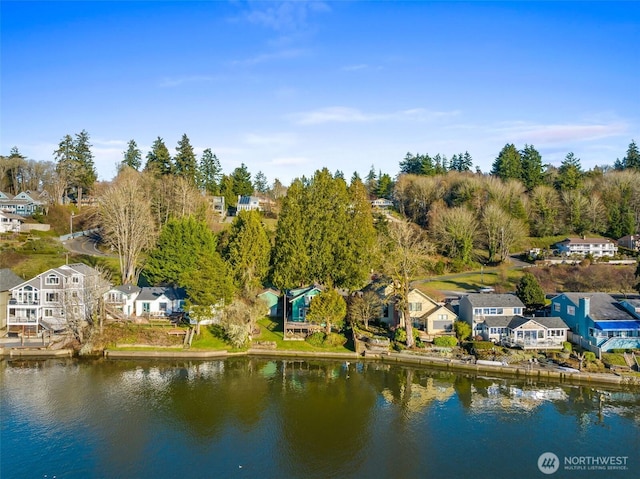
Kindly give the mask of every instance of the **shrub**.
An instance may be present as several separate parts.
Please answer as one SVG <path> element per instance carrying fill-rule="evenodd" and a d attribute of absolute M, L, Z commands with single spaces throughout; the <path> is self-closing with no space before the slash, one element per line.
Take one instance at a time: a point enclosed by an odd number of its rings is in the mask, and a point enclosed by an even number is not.
<path fill-rule="evenodd" d="M 589 351 L 584 353 L 584 357 L 585 361 L 590 362 L 592 362 L 596 360 L 596 356 L 594 352 Z"/>
<path fill-rule="evenodd" d="M 563 351 L 566 352 L 572 352 L 572 344 L 569 342 L 563 342 Z"/>
<path fill-rule="evenodd" d="M 344 345 L 348 339 L 346 337 L 340 334 L 336 333 L 331 333 L 326 336 L 322 344 L 325 347 L 336 347 Z"/>
<path fill-rule="evenodd" d="M 322 347 L 325 337 L 325 333 L 323 332 L 314 332 L 306 338 L 306 341 L 310 344 L 315 347 Z"/>
<path fill-rule="evenodd" d="M 495 346 L 493 342 L 487 341 L 475 341 L 471 344 L 475 350 L 490 350 L 494 349 Z"/>
<path fill-rule="evenodd" d="M 441 336 L 443 337 L 438 337 L 433 340 L 433 344 L 436 346 L 441 347 L 454 347 L 457 345 L 457 341 L 455 337 L 449 336 Z"/>
<path fill-rule="evenodd" d="M 406 330 L 403 328 L 397 328 L 394 334 L 394 339 L 397 343 L 398 342 L 406 343 L 407 336 L 406 335 Z"/>

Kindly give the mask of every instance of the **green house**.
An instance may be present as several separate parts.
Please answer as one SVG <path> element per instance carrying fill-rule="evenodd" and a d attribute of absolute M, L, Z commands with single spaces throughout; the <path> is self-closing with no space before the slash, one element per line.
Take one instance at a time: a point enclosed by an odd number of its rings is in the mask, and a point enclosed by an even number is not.
<path fill-rule="evenodd" d="M 309 286 L 307 287 L 289 290 L 286 295 L 285 307 L 285 315 L 286 321 L 299 322 L 305 322 L 310 303 L 312 298 L 320 293 L 322 291 L 316 286 Z"/>
<path fill-rule="evenodd" d="M 271 288 L 267 288 L 257 295 L 265 304 L 268 310 L 267 314 L 271 317 L 275 317 L 281 315 L 280 302 L 280 292 Z"/>

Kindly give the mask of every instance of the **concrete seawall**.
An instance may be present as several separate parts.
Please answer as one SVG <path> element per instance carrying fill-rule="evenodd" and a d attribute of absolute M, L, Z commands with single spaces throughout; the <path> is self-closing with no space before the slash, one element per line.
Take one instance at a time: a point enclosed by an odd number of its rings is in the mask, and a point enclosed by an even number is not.
<path fill-rule="evenodd" d="M 6 356 L 12 358 L 16 357 L 27 358 L 42 358 L 42 359 L 58 357 L 73 357 L 74 351 L 70 349 L 53 350 L 29 348 L 0 348 L 0 356 Z"/>

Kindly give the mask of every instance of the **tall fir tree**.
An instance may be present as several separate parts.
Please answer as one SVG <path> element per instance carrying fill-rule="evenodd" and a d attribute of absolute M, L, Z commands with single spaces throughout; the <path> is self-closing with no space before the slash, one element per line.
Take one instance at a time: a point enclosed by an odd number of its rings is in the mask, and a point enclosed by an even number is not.
<path fill-rule="evenodd" d="M 222 169 L 219 160 L 209 147 L 203 151 L 198 167 L 198 172 L 197 176 L 199 188 L 204 191 L 212 195 L 218 195 L 220 192 L 222 173 Z"/>
<path fill-rule="evenodd" d="M 144 169 L 157 177 L 171 174 L 173 172 L 173 168 L 171 156 L 162 138 L 158 136 L 152 145 L 152 149 L 148 153 L 146 157 L 147 161 Z"/>
<path fill-rule="evenodd" d="M 537 186 L 543 184 L 543 168 L 542 159 L 540 153 L 535 149 L 533 145 L 528 145 L 526 143 L 524 149 L 520 152 L 522 169 L 521 180 L 528 191 L 532 191 Z"/>
<path fill-rule="evenodd" d="M 640 170 L 640 152 L 634 140 L 632 140 L 628 147 L 626 155 L 623 160 L 623 164 L 625 169 L 631 169 Z"/>
<path fill-rule="evenodd" d="M 123 154 L 123 159 L 120 166 L 127 166 L 135 170 L 139 170 L 141 166 L 142 162 L 142 154 L 140 149 L 139 149 L 135 140 L 131 139 L 128 143 L 128 148 Z"/>
<path fill-rule="evenodd" d="M 569 152 L 562 162 L 558 170 L 558 174 L 555 185 L 556 189 L 561 191 L 565 190 L 576 189 L 580 186 L 584 175 L 579 158 L 575 156 L 573 152 Z"/>
<path fill-rule="evenodd" d="M 71 193 L 76 195 L 76 200 L 80 206 L 83 194 L 91 190 L 97 178 L 90 141 L 89 135 L 84 129 L 80 133 L 75 135 L 75 141 L 70 135 L 66 135 L 60 143 L 57 150 L 53 153 L 57 162 L 56 169 L 58 174 L 65 177 Z"/>
<path fill-rule="evenodd" d="M 243 162 L 240 167 L 235 168 L 232 173 L 231 176 L 233 183 L 233 191 L 234 195 L 239 196 L 247 196 L 252 194 L 254 190 L 250 172 L 249 172 L 247 167 Z"/>
<path fill-rule="evenodd" d="M 374 165 L 371 165 L 371 168 L 365 178 L 365 187 L 370 198 L 376 195 L 378 183 L 378 178 L 375 171 Z"/>
<path fill-rule="evenodd" d="M 259 194 L 266 194 L 268 190 L 268 181 L 265 174 L 261 171 L 258 171 L 254 177 L 253 186 L 255 192 Z"/>
<path fill-rule="evenodd" d="M 408 152 L 405 157 L 400 163 L 400 174 L 415 174 L 417 175 L 422 174 L 422 163 L 420 155 L 414 156 L 412 153 Z"/>
<path fill-rule="evenodd" d="M 189 139 L 186 134 L 183 134 L 176 148 L 176 155 L 174 159 L 174 169 L 173 171 L 175 175 L 183 177 L 193 184 L 196 182 L 197 166 L 197 162 L 195 153 Z"/>
<path fill-rule="evenodd" d="M 522 165 L 520 153 L 519 153 L 514 144 L 506 144 L 503 148 L 493 163 L 491 174 L 500 178 L 504 181 L 511 179 L 522 180 Z"/>

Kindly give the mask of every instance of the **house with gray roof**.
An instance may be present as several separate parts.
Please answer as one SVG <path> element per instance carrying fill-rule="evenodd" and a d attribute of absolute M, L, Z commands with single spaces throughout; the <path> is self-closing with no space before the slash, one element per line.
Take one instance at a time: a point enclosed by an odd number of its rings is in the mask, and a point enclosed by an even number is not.
<path fill-rule="evenodd" d="M 560 316 L 569 327 L 572 333 L 569 338 L 572 342 L 591 349 L 597 352 L 606 352 L 615 349 L 640 349 L 640 319 L 637 313 L 629 311 L 622 303 L 605 293 L 568 293 L 560 294 L 552 299 L 551 308 L 551 314 Z"/>
<path fill-rule="evenodd" d="M 7 211 L 0 210 L 0 233 L 19 233 L 21 229 L 21 226 L 24 222 L 24 217 L 11 213 Z"/>
<path fill-rule="evenodd" d="M 114 286 L 104 294 L 104 304 L 107 315 L 114 319 L 126 319 L 135 314 L 135 301 L 141 290 L 141 288 L 135 285 L 130 284 Z"/>
<path fill-rule="evenodd" d="M 512 317 L 504 316 L 488 316 L 482 325 L 482 335 L 485 340 L 492 341 L 510 347 L 519 347 L 523 349 L 562 349 L 563 345 L 567 338 L 568 327 L 560 317 L 528 317 L 517 315 Z"/>
<path fill-rule="evenodd" d="M 503 323 L 508 318 L 523 314 L 525 306 L 519 298 L 514 294 L 476 293 L 470 293 L 461 297 L 459 304 L 459 310 L 458 315 L 461 320 L 467 322 L 472 328 L 472 336 L 482 336 L 484 329 L 484 324 L 487 319 L 491 321 L 497 321 L 502 317 Z"/>
<path fill-rule="evenodd" d="M 582 257 L 590 255 L 596 258 L 605 257 L 603 256 L 612 257 L 617 254 L 618 248 L 617 243 L 607 238 L 567 238 L 560 242 L 556 243 L 556 247 L 561 254 L 565 254 L 569 256 L 573 255 Z"/>
<path fill-rule="evenodd" d="M 76 263 L 50 269 L 9 289 L 9 299 L 6 307 L 7 315 L 7 327 L 9 331 L 18 331 L 39 333 L 44 329 L 52 331 L 61 331 L 67 329 L 71 324 L 80 325 L 88 320 L 96 312 L 99 300 L 103 294 L 110 286 L 101 276 L 100 272 L 86 264 Z"/>
<path fill-rule="evenodd" d="M 14 196 L 5 192 L 0 192 L 0 210 L 4 210 L 23 217 L 30 216 L 46 207 L 48 196 L 45 192 L 39 192 L 25 191 Z"/>

